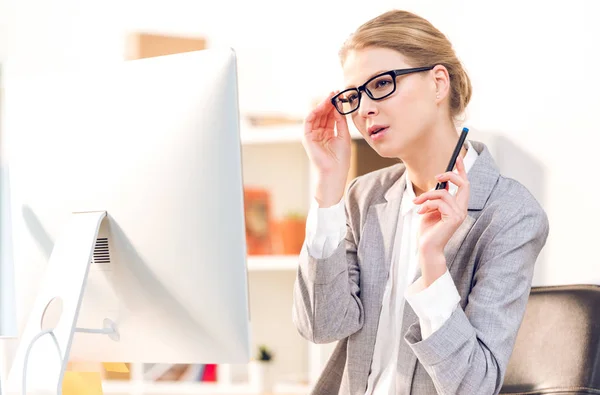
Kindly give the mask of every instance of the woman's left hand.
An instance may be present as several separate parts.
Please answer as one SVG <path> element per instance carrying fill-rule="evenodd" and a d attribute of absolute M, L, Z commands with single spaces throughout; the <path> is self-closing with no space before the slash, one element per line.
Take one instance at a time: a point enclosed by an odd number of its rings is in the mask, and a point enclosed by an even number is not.
<path fill-rule="evenodd" d="M 419 235 L 419 253 L 421 257 L 438 257 L 443 256 L 444 248 L 454 233 L 466 218 L 469 199 L 470 187 L 464 164 L 463 159 L 460 155 L 455 163 L 458 174 L 451 172 L 442 173 L 436 177 L 439 182 L 451 182 L 458 187 L 457 193 L 453 196 L 445 189 L 425 192 L 412 201 L 417 205 L 422 204 L 417 213 L 422 214 Z"/>

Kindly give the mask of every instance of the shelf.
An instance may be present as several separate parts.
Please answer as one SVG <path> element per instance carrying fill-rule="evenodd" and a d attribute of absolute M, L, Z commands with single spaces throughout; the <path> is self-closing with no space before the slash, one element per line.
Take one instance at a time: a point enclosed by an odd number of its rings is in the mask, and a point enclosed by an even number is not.
<path fill-rule="evenodd" d="M 247 261 L 248 270 L 252 272 L 259 271 L 296 271 L 298 266 L 298 255 L 266 255 L 264 256 L 248 256 Z"/>
<path fill-rule="evenodd" d="M 146 382 L 142 383 L 125 381 L 109 380 L 102 383 L 104 394 L 111 395 L 131 394 L 166 395 L 218 394 L 225 395 L 238 395 L 262 394 L 262 391 L 249 384 L 232 384 L 228 385 L 215 383 L 173 382 Z M 306 395 L 310 393 L 311 387 L 307 385 L 278 383 L 273 386 L 272 394 L 282 394 Z"/>
<path fill-rule="evenodd" d="M 255 144 L 276 143 L 297 142 L 301 142 L 303 130 L 303 125 L 284 125 L 278 126 L 258 127 L 242 124 L 241 127 L 241 136 L 242 144 Z"/>
<path fill-rule="evenodd" d="M 304 132 L 302 124 L 290 125 L 283 125 L 263 127 L 255 127 L 242 123 L 240 131 L 242 144 L 266 144 L 289 143 L 300 143 Z M 349 125 L 350 132 L 353 139 L 361 139 L 362 137 L 358 131 L 354 127 Z"/>
<path fill-rule="evenodd" d="M 110 394 L 114 395 L 127 394 L 169 395 L 190 394 L 188 395 L 205 394 L 239 395 L 254 394 L 261 394 L 260 390 L 247 384 L 235 384 L 227 385 L 216 383 L 173 382 L 145 382 L 141 383 L 133 381 L 131 382 L 127 381 L 107 380 L 102 383 L 104 394 Z"/>
<path fill-rule="evenodd" d="M 292 395 L 290 394 L 299 395 L 307 395 L 311 392 L 312 388 L 311 386 L 303 384 L 296 384 L 280 383 L 276 383 L 273 388 L 273 394 L 281 394 Z"/>

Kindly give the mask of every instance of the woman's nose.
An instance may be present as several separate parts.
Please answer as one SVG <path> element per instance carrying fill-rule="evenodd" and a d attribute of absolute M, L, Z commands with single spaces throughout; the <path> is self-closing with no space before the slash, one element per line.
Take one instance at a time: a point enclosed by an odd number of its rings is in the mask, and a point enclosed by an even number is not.
<path fill-rule="evenodd" d="M 371 99 L 367 94 L 362 94 L 361 100 L 358 111 L 359 115 L 364 118 L 370 117 L 378 114 L 378 110 L 375 101 Z"/>

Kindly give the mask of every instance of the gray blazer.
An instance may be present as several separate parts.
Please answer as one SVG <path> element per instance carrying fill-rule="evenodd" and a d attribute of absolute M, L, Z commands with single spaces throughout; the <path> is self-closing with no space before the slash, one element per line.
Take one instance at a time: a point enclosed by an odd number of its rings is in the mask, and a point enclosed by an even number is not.
<path fill-rule="evenodd" d="M 420 320 L 405 300 L 398 372 L 402 378 L 398 394 L 430 395 L 435 393 L 449 395 L 486 395 L 499 393 L 527 303 L 535 262 L 547 238 L 549 227 L 546 214 L 532 195 L 519 182 L 502 176 L 484 143 L 471 142 L 480 155 L 468 173 L 471 189 L 467 217 L 445 247 L 447 265 L 461 297 L 460 305 L 442 327 L 425 340 L 421 338 Z M 399 164 L 356 178 L 349 186 L 345 199 L 347 222 L 346 238 L 329 258 L 313 259 L 304 245 L 294 287 L 293 321 L 302 336 L 315 343 L 339 342 L 311 393 L 327 395 L 338 394 L 364 395 L 372 360 L 382 299 L 391 261 L 392 248 L 403 190 L 405 186 L 404 165 Z M 421 275 L 420 269 L 413 281 Z"/>

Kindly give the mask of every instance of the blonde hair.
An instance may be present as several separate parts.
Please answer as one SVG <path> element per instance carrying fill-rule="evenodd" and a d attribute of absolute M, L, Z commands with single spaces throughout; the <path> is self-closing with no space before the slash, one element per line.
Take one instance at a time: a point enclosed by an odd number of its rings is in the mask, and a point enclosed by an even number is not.
<path fill-rule="evenodd" d="M 462 64 L 458 59 L 450 42 L 444 35 L 427 20 L 410 12 L 399 10 L 393 10 L 380 15 L 368 21 L 362 25 L 346 40 L 339 53 L 342 64 L 350 50 L 358 50 L 370 47 L 388 48 L 397 51 L 408 58 L 414 67 L 441 65 L 445 66 L 449 74 L 451 91 L 450 100 L 450 109 L 451 115 L 454 119 L 463 114 L 470 100 L 472 93 L 472 88 L 470 80 Z"/>

